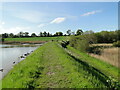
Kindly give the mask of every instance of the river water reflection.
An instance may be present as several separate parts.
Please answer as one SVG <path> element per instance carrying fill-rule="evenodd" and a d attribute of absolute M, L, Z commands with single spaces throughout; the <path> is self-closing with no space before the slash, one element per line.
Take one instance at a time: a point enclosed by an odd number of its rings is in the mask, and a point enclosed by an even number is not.
<path fill-rule="evenodd" d="M 21 60 L 20 57 L 22 55 L 26 53 L 28 53 L 35 50 L 36 48 L 37 50 L 38 45 L 34 47 L 29 46 L 27 47 L 21 46 L 23 47 L 19 47 L 15 45 L 6 45 L 0 44 L 0 69 L 3 69 L 3 72 L 0 71 L 0 79 L 11 69 L 14 64 L 13 63 L 13 62 L 17 63 Z"/>

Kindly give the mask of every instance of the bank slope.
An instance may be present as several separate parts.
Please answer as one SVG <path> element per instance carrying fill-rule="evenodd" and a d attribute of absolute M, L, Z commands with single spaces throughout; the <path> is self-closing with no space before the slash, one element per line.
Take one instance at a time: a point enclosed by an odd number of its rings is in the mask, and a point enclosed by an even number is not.
<path fill-rule="evenodd" d="M 76 61 L 74 57 L 73 57 L 69 54 L 61 47 L 55 42 L 49 42 L 40 47 L 36 50 L 29 56 L 24 60 L 19 63 L 20 64 L 15 65 L 13 69 L 9 72 L 5 78 L 3 78 L 2 83 L 3 88 L 99 88 L 108 87 L 107 84 L 102 81 L 98 78 L 95 77 L 92 73 L 86 72 L 84 65 L 79 62 Z"/>

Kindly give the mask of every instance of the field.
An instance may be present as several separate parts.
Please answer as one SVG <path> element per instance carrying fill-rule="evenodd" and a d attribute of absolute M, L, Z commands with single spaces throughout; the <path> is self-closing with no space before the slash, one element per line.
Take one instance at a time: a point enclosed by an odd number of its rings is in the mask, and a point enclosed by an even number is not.
<path fill-rule="evenodd" d="M 44 41 L 57 40 L 65 40 L 69 37 L 65 36 L 67 37 L 63 36 L 59 36 L 57 37 L 36 37 L 22 38 L 6 38 L 5 41 L 19 41 L 17 42 L 22 41 Z"/>
<path fill-rule="evenodd" d="M 107 63 L 101 61 L 92 57 L 85 53 L 80 52 L 69 46 L 68 45 L 67 49 L 62 48 L 57 42 L 49 42 L 40 47 L 36 50 L 29 56 L 24 60 L 19 63 L 20 64 L 15 65 L 13 69 L 3 78 L 2 83 L 3 88 L 107 88 L 105 87 L 113 88 L 117 88 L 119 87 L 118 78 L 118 71 L 119 69 Z"/>
<path fill-rule="evenodd" d="M 102 50 L 100 55 L 94 54 L 89 54 L 92 56 L 99 59 L 109 63 L 112 65 L 116 66 L 120 68 L 119 61 L 119 57 L 118 57 L 120 53 L 118 52 L 120 48 L 117 48 L 113 47 L 111 48 L 106 48 Z"/>

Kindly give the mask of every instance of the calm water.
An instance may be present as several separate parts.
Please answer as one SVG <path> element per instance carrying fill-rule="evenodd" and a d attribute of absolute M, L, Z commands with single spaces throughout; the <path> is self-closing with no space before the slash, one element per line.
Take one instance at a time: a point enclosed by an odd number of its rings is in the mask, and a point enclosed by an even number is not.
<path fill-rule="evenodd" d="M 2 73 L 0 70 L 0 79 L 12 68 L 14 64 L 13 63 L 13 62 L 17 63 L 21 61 L 20 56 L 28 52 L 34 51 L 37 47 L 38 46 L 34 47 L 9 47 L 12 45 L 4 45 L 0 44 L 0 69 L 3 68 L 4 70 Z M 9 48 L 4 48 L 4 47 L 8 47 Z"/>

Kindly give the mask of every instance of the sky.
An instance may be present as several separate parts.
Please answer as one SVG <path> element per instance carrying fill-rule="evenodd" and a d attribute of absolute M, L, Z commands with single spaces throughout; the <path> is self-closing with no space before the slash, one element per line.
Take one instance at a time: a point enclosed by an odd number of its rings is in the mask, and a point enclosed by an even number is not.
<path fill-rule="evenodd" d="M 12 33 L 16 34 L 20 32 L 21 31 L 26 32 L 39 34 L 41 32 L 45 32 L 43 31 L 49 32 L 53 34 L 60 31 L 64 33 L 65 34 L 68 29 L 69 29 L 75 32 L 79 29 L 82 29 L 83 31 L 92 30 L 95 32 L 98 32 L 104 30 L 112 31 L 118 29 L 118 2 L 3 2 L 5 3 L 0 3 L 0 33 Z"/>

